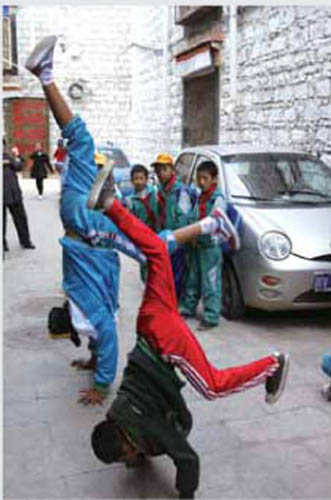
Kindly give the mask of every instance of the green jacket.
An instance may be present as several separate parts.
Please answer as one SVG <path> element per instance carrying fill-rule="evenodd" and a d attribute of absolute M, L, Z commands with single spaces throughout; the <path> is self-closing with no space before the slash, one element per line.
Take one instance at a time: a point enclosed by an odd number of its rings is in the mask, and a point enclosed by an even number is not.
<path fill-rule="evenodd" d="M 223 195 L 218 187 L 217 187 L 204 203 L 203 198 L 203 193 L 200 194 L 192 210 L 191 215 L 191 222 L 195 222 L 209 215 L 215 208 L 219 208 L 224 211 L 226 210 L 226 201 Z M 197 245 L 201 247 L 212 247 L 217 246 L 216 240 L 213 236 L 209 235 L 200 235 L 197 240 Z"/>
<path fill-rule="evenodd" d="M 125 204 L 129 211 L 142 221 L 153 230 L 157 230 L 157 213 L 158 209 L 156 188 L 153 186 L 147 186 L 144 190 L 140 192 L 136 192 L 128 196 L 125 200 Z"/>
<path fill-rule="evenodd" d="M 174 176 L 165 186 L 160 184 L 159 183 L 157 197 L 158 195 L 158 212 L 159 230 L 166 229 L 174 230 L 186 226 L 189 222 L 189 218 L 192 207 L 189 188 L 181 182 L 182 181 Z"/>
<path fill-rule="evenodd" d="M 180 392 L 184 384 L 177 376 L 173 367 L 165 362 L 151 350 L 147 343 L 142 337 L 139 336 L 135 347 L 128 357 L 128 361 L 117 396 L 107 414 L 107 418 L 114 421 L 121 427 L 125 429 L 141 453 L 148 456 L 167 454 L 174 462 L 177 468 L 176 487 L 180 493 L 192 498 L 199 482 L 199 457 L 186 440 L 192 426 L 192 417 Z"/>

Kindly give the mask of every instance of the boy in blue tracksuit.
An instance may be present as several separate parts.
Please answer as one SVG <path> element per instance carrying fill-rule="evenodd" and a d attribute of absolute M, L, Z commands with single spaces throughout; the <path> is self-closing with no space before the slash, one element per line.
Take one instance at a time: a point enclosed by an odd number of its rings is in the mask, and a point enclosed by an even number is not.
<path fill-rule="evenodd" d="M 127 238 L 122 235 L 114 224 L 101 213 L 90 210 L 86 207 L 91 187 L 97 175 L 97 168 L 94 157 L 95 153 L 94 142 L 81 118 L 72 114 L 53 81 L 52 68 L 54 48 L 57 38 L 52 35 L 42 40 L 36 47 L 26 62 L 27 69 L 40 79 L 44 92 L 58 124 L 62 130 L 62 137 L 68 140 L 68 152 L 69 160 L 63 174 L 60 208 L 60 215 L 65 231 L 65 236 L 59 240 L 63 248 L 63 288 L 69 299 L 72 324 L 80 333 L 80 324 L 84 324 L 89 336 L 97 342 L 96 363 L 93 387 L 83 391 L 79 401 L 86 404 L 100 404 L 108 392 L 109 385 L 113 382 L 116 374 L 118 351 L 115 315 L 117 306 L 120 265 L 119 256 L 113 248 L 119 248 L 139 260 L 144 258 Z"/>
<path fill-rule="evenodd" d="M 201 235 L 191 247 L 189 258 L 189 266 L 184 285 L 184 289 L 180 303 L 180 311 L 183 316 L 190 317 L 194 317 L 199 300 L 202 298 L 203 304 L 203 313 L 201 322 L 197 329 L 204 330 L 218 325 L 221 307 L 221 278 L 222 250 L 217 241 L 210 235 Z M 207 216 L 214 210 L 218 208 L 225 212 L 226 210 L 226 202 L 221 192 L 217 186 L 218 174 L 217 166 L 212 161 L 204 161 L 197 167 L 197 183 L 202 192 L 192 210 L 192 222 L 200 220 Z"/>
<path fill-rule="evenodd" d="M 157 196 L 158 206 L 158 226 L 159 230 L 175 230 L 186 226 L 190 221 L 190 213 L 192 208 L 191 191 L 189 187 L 183 184 L 179 178 L 175 175 L 174 166 L 174 161 L 171 155 L 167 153 L 160 153 L 151 166 L 154 167 L 159 181 Z M 185 268 L 186 246 L 181 245 L 175 253 L 171 257 L 171 262 L 174 275 L 177 298 L 181 296 L 183 279 Z"/>

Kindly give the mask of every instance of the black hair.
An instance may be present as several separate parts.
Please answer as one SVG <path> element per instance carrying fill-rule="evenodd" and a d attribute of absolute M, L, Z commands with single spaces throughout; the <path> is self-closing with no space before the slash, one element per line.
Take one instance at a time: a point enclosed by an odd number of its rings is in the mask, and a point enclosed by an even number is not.
<path fill-rule="evenodd" d="M 118 461 L 123 454 L 122 445 L 124 438 L 119 428 L 113 420 L 109 419 L 101 422 L 95 426 L 91 436 L 91 445 L 95 454 L 99 460 L 107 464 Z"/>
<path fill-rule="evenodd" d="M 214 178 L 218 176 L 218 169 L 216 165 L 211 161 L 202 161 L 197 168 L 197 172 L 206 172 L 210 174 L 212 178 Z"/>
<path fill-rule="evenodd" d="M 135 164 L 131 169 L 130 174 L 131 180 L 132 180 L 135 173 L 143 173 L 145 176 L 148 180 L 149 172 L 146 166 L 139 164 Z"/>
<path fill-rule="evenodd" d="M 75 329 L 71 321 L 71 318 L 69 310 L 69 303 L 66 299 L 62 307 L 54 307 L 49 311 L 48 320 L 48 328 L 49 332 L 55 336 L 58 334 L 70 333 L 70 339 L 74 344 L 77 348 L 81 345 L 81 341 L 79 337 L 78 333 Z"/>

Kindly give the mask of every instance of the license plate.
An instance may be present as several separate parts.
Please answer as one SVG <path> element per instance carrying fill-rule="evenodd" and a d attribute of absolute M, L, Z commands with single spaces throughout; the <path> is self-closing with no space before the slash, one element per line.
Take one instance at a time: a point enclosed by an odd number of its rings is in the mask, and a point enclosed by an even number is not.
<path fill-rule="evenodd" d="M 314 291 L 317 292 L 326 292 L 331 291 L 331 274 L 318 274 L 320 275 L 315 275 L 314 280 Z"/>

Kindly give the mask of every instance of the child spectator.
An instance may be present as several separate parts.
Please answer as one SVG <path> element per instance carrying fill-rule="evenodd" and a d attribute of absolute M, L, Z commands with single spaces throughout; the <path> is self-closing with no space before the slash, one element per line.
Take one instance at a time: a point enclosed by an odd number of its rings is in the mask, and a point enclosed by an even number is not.
<path fill-rule="evenodd" d="M 197 239 L 191 246 L 189 258 L 189 267 L 184 284 L 184 289 L 181 297 L 180 312 L 184 317 L 194 317 L 198 303 L 201 297 L 203 303 L 203 313 L 201 322 L 197 329 L 204 330 L 218 325 L 221 307 L 221 276 L 222 250 L 213 236 L 209 235 L 201 235 Z M 218 170 L 216 165 L 210 161 L 204 161 L 197 167 L 197 182 L 198 186 L 201 190 L 201 194 L 194 206 L 192 220 L 197 221 L 202 219 L 210 214 L 216 208 L 226 211 L 226 202 L 217 185 L 218 179 Z"/>
<path fill-rule="evenodd" d="M 132 213 L 146 224 L 150 228 L 155 231 L 157 230 L 157 200 L 155 187 L 148 184 L 148 179 L 149 173 L 147 167 L 137 164 L 132 167 L 130 174 L 132 184 L 134 188 L 134 193 L 126 197 L 124 204 L 130 211 Z"/>
<path fill-rule="evenodd" d="M 169 229 L 174 230 L 186 226 L 190 220 L 190 212 L 192 208 L 190 189 L 186 186 L 176 177 L 174 169 L 174 161 L 171 155 L 167 153 L 162 153 L 157 156 L 156 161 L 151 164 L 155 169 L 159 182 L 157 197 L 158 205 L 158 226 L 159 230 Z M 185 268 L 185 262 L 186 246 L 180 246 L 176 252 L 171 257 L 172 268 L 174 273 L 176 292 L 178 298 L 181 294 L 183 277 Z"/>

